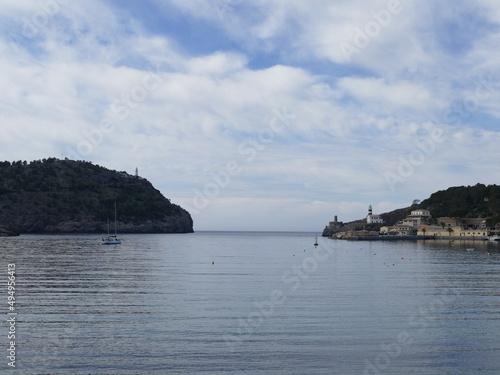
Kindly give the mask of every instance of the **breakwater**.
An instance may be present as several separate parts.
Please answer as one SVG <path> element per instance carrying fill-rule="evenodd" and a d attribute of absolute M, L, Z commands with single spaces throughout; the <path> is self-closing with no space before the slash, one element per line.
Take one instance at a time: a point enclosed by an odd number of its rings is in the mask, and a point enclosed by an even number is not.
<path fill-rule="evenodd" d="M 353 241 L 413 241 L 424 240 L 447 241 L 463 240 L 472 241 L 488 241 L 489 239 L 485 237 L 461 236 L 433 236 L 411 235 L 402 236 L 384 235 L 379 236 L 344 236 L 339 238 L 331 237 L 329 238 L 334 239 L 339 239 Z"/>
<path fill-rule="evenodd" d="M 382 236 L 347 236 L 340 239 L 355 241 L 405 241 L 428 240 L 433 240 L 436 239 L 432 236 L 419 236 L 415 235 L 415 236 L 410 235 L 406 236 L 380 235 Z"/>

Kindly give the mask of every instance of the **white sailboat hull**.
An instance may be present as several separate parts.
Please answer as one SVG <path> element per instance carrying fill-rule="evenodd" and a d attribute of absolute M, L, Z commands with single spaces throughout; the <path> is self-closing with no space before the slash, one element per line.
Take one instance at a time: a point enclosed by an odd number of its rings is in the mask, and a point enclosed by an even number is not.
<path fill-rule="evenodd" d="M 103 240 L 102 243 L 102 245 L 116 245 L 121 244 L 121 241 L 117 240 Z"/>

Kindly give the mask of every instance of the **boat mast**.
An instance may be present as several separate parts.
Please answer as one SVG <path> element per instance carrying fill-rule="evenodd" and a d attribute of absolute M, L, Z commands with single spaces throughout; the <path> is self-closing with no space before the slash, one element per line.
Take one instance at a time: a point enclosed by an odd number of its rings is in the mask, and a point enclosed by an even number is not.
<path fill-rule="evenodd" d="M 116 201 L 115 204 L 115 238 L 117 234 L 117 216 L 116 205 Z"/>

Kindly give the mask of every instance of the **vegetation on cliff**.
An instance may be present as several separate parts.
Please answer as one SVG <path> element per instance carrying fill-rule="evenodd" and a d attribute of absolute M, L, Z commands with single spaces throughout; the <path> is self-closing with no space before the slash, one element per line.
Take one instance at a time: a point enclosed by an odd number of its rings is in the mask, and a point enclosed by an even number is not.
<path fill-rule="evenodd" d="M 193 232 L 192 219 L 184 209 L 172 203 L 166 198 L 145 179 L 122 172 L 113 171 L 86 161 L 61 160 L 53 158 L 28 162 L 24 161 L 8 162 L 0 162 L 0 224 L 20 232 L 102 232 L 106 230 L 108 219 L 114 219 L 114 202 L 118 204 L 118 219 L 121 232 Z"/>
<path fill-rule="evenodd" d="M 441 217 L 462 217 L 467 218 L 476 217 L 487 218 L 487 226 L 493 226 L 500 221 L 500 186 L 496 185 L 491 185 L 477 184 L 474 186 L 465 186 L 453 187 L 433 193 L 431 196 L 420 203 L 420 207 L 430 210 L 434 218 Z"/>

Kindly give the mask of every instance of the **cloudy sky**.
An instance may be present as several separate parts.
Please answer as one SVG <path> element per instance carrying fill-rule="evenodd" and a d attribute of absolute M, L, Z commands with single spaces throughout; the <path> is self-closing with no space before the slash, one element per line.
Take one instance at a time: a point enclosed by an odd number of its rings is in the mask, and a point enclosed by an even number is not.
<path fill-rule="evenodd" d="M 251 0 L 0 0 L 0 122 L 1 126 L 0 151 L 2 160 L 33 160 L 51 156 L 85 160 L 113 169 L 134 173 L 135 168 L 167 197 L 192 213 L 196 230 L 299 230 L 320 232 L 335 214 L 345 221 L 363 218 L 370 203 L 376 214 L 409 205 L 414 199 L 424 199 L 434 192 L 451 186 L 500 183 L 500 137 L 500 2 L 492 0 Z"/>

